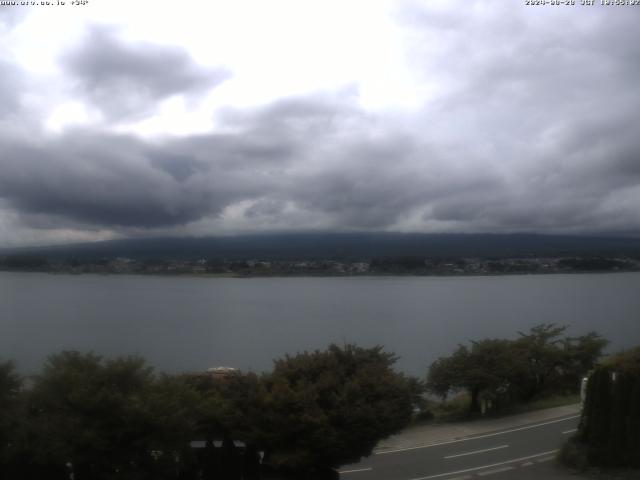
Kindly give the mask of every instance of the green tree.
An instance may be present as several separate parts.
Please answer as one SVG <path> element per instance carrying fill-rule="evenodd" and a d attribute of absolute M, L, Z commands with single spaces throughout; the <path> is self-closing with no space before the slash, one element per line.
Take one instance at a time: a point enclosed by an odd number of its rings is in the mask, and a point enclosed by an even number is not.
<path fill-rule="evenodd" d="M 29 398 L 31 408 L 29 421 L 33 442 L 29 447 L 37 464 L 60 468 L 70 461 L 78 480 L 109 478 L 116 474 L 134 476 L 134 472 L 148 469 L 152 461 L 150 451 L 155 447 L 154 436 L 157 432 L 158 421 L 150 407 L 147 399 L 152 390 L 154 377 L 151 370 L 141 358 L 131 357 L 105 361 L 97 355 L 74 352 L 64 352 L 49 357 L 41 375 L 36 377 Z"/>
<path fill-rule="evenodd" d="M 469 413 L 476 413 L 481 411 L 481 398 L 492 404 L 508 401 L 513 391 L 513 380 L 518 374 L 522 367 L 512 343 L 507 340 L 493 339 L 471 342 L 471 348 L 462 345 L 449 357 L 442 357 L 431 365 L 427 379 L 427 387 L 429 391 L 443 397 L 452 391 L 465 390 L 470 394 Z"/>
<path fill-rule="evenodd" d="M 196 408 L 197 425 L 194 437 L 206 441 L 206 447 L 202 454 L 205 477 L 232 479 L 239 478 L 244 463 L 245 478 L 255 478 L 259 469 L 258 448 L 263 437 L 260 427 L 261 420 L 264 413 L 264 390 L 259 377 L 252 373 L 242 373 L 238 371 L 226 375 L 192 374 L 182 377 L 198 393 L 198 404 Z M 233 441 L 243 441 L 246 446 L 246 454 L 241 459 L 236 449 L 231 447 Z M 222 448 L 213 449 L 214 440 L 223 441 Z"/>
<path fill-rule="evenodd" d="M 559 374 L 560 380 L 558 388 L 571 392 L 577 392 L 582 378 L 595 367 L 603 355 L 603 351 L 609 342 L 597 333 L 593 331 L 584 335 L 576 337 L 568 337 L 563 340 L 561 347 L 565 358 L 561 366 Z"/>
<path fill-rule="evenodd" d="M 456 351 L 451 355 L 447 357 L 440 357 L 432 363 L 428 371 L 426 387 L 429 392 L 440 397 L 444 400 L 453 391 L 466 388 L 464 377 L 469 360 L 469 351 L 467 347 L 463 345 L 459 345 Z"/>
<path fill-rule="evenodd" d="M 634 348 L 610 357 L 595 368 L 589 378 L 585 403 L 578 433 L 571 443 L 571 447 L 585 452 L 588 463 L 595 466 L 616 467 L 640 467 L 640 347 Z"/>
<path fill-rule="evenodd" d="M 563 341 L 562 337 L 568 326 L 558 326 L 554 324 L 542 324 L 532 327 L 527 333 L 519 332 L 520 338 L 515 343 L 519 355 L 524 361 L 525 369 L 516 381 L 522 398 L 526 401 L 533 399 L 544 391 L 551 379 L 559 373 L 559 368 L 568 363 L 568 359 L 561 347 Z"/>
<path fill-rule="evenodd" d="M 264 387 L 259 377 L 252 373 L 233 372 L 235 373 L 218 377 L 206 374 L 188 375 L 184 376 L 186 382 L 197 392 L 199 397 L 198 414 L 198 434 L 205 438 L 212 439 L 222 439 L 226 436 L 254 444 L 259 438 L 256 422 L 264 410 Z"/>
<path fill-rule="evenodd" d="M 11 458 L 12 453 L 15 448 L 13 444 L 19 427 L 18 419 L 18 414 L 20 406 L 20 391 L 22 384 L 22 379 L 15 371 L 13 362 L 4 362 L 0 364 L 0 474 L 4 472 Z"/>
<path fill-rule="evenodd" d="M 461 345 L 449 357 L 441 357 L 430 366 L 427 378 L 427 387 L 430 392 L 445 398 L 451 391 L 466 390 L 470 397 L 469 411 L 473 413 L 481 411 L 481 401 L 486 400 L 494 409 L 519 401 L 529 401 L 544 394 L 577 392 L 579 388 L 579 379 L 591 370 L 601 356 L 607 341 L 594 331 L 580 337 L 563 337 L 567 327 L 553 324 L 539 324 L 514 340 L 502 339 L 487 339 L 479 341 L 472 341 L 469 347 Z"/>
<path fill-rule="evenodd" d="M 578 392 L 580 378 L 589 372 L 600 358 L 603 350 L 609 342 L 595 332 L 590 332 L 585 335 L 577 337 L 563 337 L 568 326 L 558 326 L 554 324 L 540 324 L 530 329 L 528 333 L 519 332 L 520 337 L 516 342 L 519 356 L 525 360 L 526 367 L 523 375 L 519 377 L 517 381 L 522 399 L 527 401 L 546 393 Z"/>
<path fill-rule="evenodd" d="M 154 460 L 147 467 L 154 474 L 151 478 L 158 479 L 169 474 L 173 479 L 176 470 L 185 472 L 196 468 L 194 454 L 190 446 L 191 441 L 199 438 L 200 406 L 202 402 L 201 395 L 186 379 L 184 375 L 169 375 L 165 374 L 156 379 L 154 383 L 145 389 L 144 400 L 145 407 L 152 420 L 148 425 L 149 429 L 147 447 L 152 454 Z"/>
<path fill-rule="evenodd" d="M 383 351 L 382 347 L 363 348 L 352 345 L 339 346 L 331 344 L 326 351 L 306 352 L 276 360 L 273 373 L 264 378 L 265 394 L 264 412 L 260 424 L 263 445 L 267 447 L 269 463 L 299 471 L 325 467 L 334 467 L 357 460 L 370 454 L 378 441 L 398 431 L 408 424 L 412 416 L 413 406 L 422 390 L 419 383 L 391 369 L 398 357 Z"/>

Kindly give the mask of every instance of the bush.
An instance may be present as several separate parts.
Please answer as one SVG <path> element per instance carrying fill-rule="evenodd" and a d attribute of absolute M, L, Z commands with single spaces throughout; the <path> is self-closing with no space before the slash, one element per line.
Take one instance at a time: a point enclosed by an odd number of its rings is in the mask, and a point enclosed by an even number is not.
<path fill-rule="evenodd" d="M 532 328 L 515 340 L 503 339 L 487 339 L 471 342 L 470 346 L 460 345 L 449 357 L 441 357 L 430 365 L 427 380 L 427 387 L 430 393 L 443 397 L 455 391 L 464 390 L 469 393 L 468 412 L 472 414 L 489 411 L 506 411 L 518 404 L 527 403 L 554 394 L 564 395 L 577 393 L 582 376 L 592 369 L 607 341 L 594 331 L 579 337 L 563 336 L 567 327 L 553 324 L 541 324 Z"/>
<path fill-rule="evenodd" d="M 256 478 L 258 451 L 266 452 L 264 460 L 275 468 L 276 476 L 290 471 L 290 479 L 337 479 L 334 468 L 369 455 L 379 440 L 397 432 L 410 422 L 422 391 L 421 383 L 392 369 L 396 357 L 379 347 L 367 348 L 331 345 L 327 350 L 288 356 L 276 361 L 272 373 L 261 376 L 238 372 L 220 377 L 204 374 L 158 376 L 138 357 L 106 359 L 91 353 L 65 352 L 51 356 L 27 389 L 20 389 L 21 381 L 10 363 L 0 363 L 0 479 L 27 480 L 44 478 L 55 480 L 68 478 L 71 471 L 77 480 L 106 480 L 114 478 L 173 478 L 178 470 L 185 479 L 220 470 L 224 478 L 239 478 L 239 468 L 245 468 L 244 478 Z M 192 448 L 192 440 L 204 441 L 205 448 Z M 233 447 L 235 440 L 245 443 L 245 449 Z M 223 446 L 214 448 L 214 440 L 221 440 Z"/>
<path fill-rule="evenodd" d="M 424 409 L 415 414 L 414 418 L 414 422 L 419 423 L 432 421 L 435 417 L 435 414 L 429 409 Z"/>
<path fill-rule="evenodd" d="M 335 467 L 360 460 L 362 456 L 368 456 L 380 440 L 401 430 L 411 421 L 414 407 L 421 393 L 421 387 L 418 382 L 392 370 L 396 357 L 378 347 L 366 349 L 351 345 L 340 346 L 331 345 L 327 350 L 288 356 L 275 362 L 274 371 L 264 379 L 266 395 L 260 429 L 264 432 L 263 444 L 268 448 L 268 460 L 275 465 L 299 471 L 316 469 L 320 467 Z"/>
<path fill-rule="evenodd" d="M 587 448 L 585 444 L 579 441 L 579 439 L 575 436 L 571 438 L 563 445 L 558 453 L 558 461 L 570 468 L 582 472 L 586 470 L 588 466 L 587 455 Z"/>
<path fill-rule="evenodd" d="M 589 378 L 586 397 L 579 431 L 580 439 L 587 446 L 587 458 L 590 465 L 606 467 L 640 467 L 640 347 L 613 357 L 596 369 Z"/>
<path fill-rule="evenodd" d="M 465 419 L 469 418 L 468 411 L 468 407 L 470 399 L 469 394 L 465 392 L 463 392 L 439 403 L 434 403 L 431 408 L 436 420 L 442 420 L 447 421 Z"/>

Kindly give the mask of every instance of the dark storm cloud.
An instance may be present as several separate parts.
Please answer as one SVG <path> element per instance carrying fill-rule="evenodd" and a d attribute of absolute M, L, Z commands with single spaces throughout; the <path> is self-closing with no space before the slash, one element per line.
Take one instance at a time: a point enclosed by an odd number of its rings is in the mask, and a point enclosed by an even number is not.
<path fill-rule="evenodd" d="M 339 94 L 343 102 L 333 99 L 329 108 L 326 95 L 286 100 L 244 114 L 241 122 L 236 118 L 234 125 L 242 127 L 239 133 L 194 136 L 165 142 L 160 146 L 151 145 L 133 137 L 99 134 L 83 131 L 74 131 L 43 143 L 28 143 L 2 138 L 0 195 L 17 210 L 32 216 L 52 215 L 91 225 L 111 228 L 128 227 L 150 228 L 178 226 L 204 217 L 218 215 L 224 207 L 241 200 L 252 200 L 256 202 L 246 217 L 279 213 L 284 202 L 292 202 L 309 211 L 335 216 L 335 227 L 350 221 L 357 226 L 384 226 L 421 194 L 410 172 L 393 171 L 413 149 L 404 140 L 386 136 L 369 142 L 362 138 L 368 125 L 359 125 L 366 116 L 354 107 L 354 103 Z M 349 124 L 349 140 L 339 138 Z"/>
<path fill-rule="evenodd" d="M 235 123 L 240 119 L 251 126 L 250 134 L 245 134 L 244 139 L 269 138 L 288 148 L 281 152 L 275 165 L 270 165 L 268 158 L 257 156 L 261 161 L 254 166 L 277 175 L 278 179 L 273 185 L 245 214 L 253 220 L 261 215 L 284 218 L 284 205 L 288 202 L 306 211 L 310 216 L 319 215 L 329 219 L 327 227 L 341 229 L 384 229 L 397 222 L 404 215 L 437 199 L 479 189 L 479 184 L 491 190 L 499 183 L 495 173 L 472 166 L 458 169 L 449 158 L 450 154 L 437 150 L 417 136 L 390 125 L 381 117 L 367 113 L 357 105 L 357 90 L 347 89 L 332 95 L 320 95 L 283 100 L 252 114 L 230 116 Z"/>
<path fill-rule="evenodd" d="M 333 95 L 317 95 L 283 100 L 262 108 L 225 113 L 234 133 L 190 136 L 153 145 L 136 138 L 77 131 L 44 143 L 28 144 L 3 139 L 1 194 L 14 208 L 40 223 L 48 215 L 100 228 L 170 228 L 220 214 L 228 205 L 245 200 L 253 202 L 243 215 L 252 223 L 271 218 L 281 227 L 295 229 L 298 217 L 287 218 L 287 205 L 294 205 L 311 218 L 319 215 L 326 219 L 325 227 L 336 229 L 387 229 L 416 209 L 422 222 L 443 222 L 449 230 L 474 231 L 573 231 L 604 224 L 597 209 L 610 192 L 636 184 L 634 153 L 640 145 L 627 124 L 604 131 L 599 140 L 580 142 L 579 135 L 586 125 L 563 132 L 550 146 L 534 147 L 514 164 L 503 155 L 519 151 L 511 145 L 496 147 L 484 155 L 502 155 L 493 162 L 478 161 L 479 152 L 472 146 L 445 147 L 392 127 L 357 107 L 353 93 L 339 92 Z M 590 127 L 599 132 L 603 127 L 597 122 Z"/>
<path fill-rule="evenodd" d="M 346 142 L 340 145 L 338 151 L 329 152 L 333 162 L 320 171 L 302 172 L 288 188 L 288 195 L 307 210 L 321 212 L 333 218 L 333 227 L 383 228 L 395 221 L 397 217 L 408 209 L 425 201 L 434 194 L 433 187 L 424 176 L 429 170 L 428 161 L 420 165 L 420 161 L 412 156 L 418 154 L 419 148 L 415 140 L 391 135 L 367 141 L 365 132 L 361 131 Z"/>
<path fill-rule="evenodd" d="M 640 218 L 629 209 L 614 210 L 607 207 L 621 195 L 627 200 L 639 195 L 640 141 L 637 134 L 640 99 L 635 80 L 640 72 L 640 53 L 635 16 L 627 10 L 596 7 L 561 11 L 552 9 L 502 8 L 502 2 L 473 2 L 468 8 L 478 14 L 461 15 L 453 10 L 435 11 L 419 6 L 404 12 L 403 19 L 412 30 L 412 57 L 423 63 L 415 72 L 424 79 L 447 85 L 447 93 L 432 101 L 423 112 L 423 123 L 438 121 L 438 135 L 450 145 L 466 145 L 477 150 L 466 155 L 466 166 L 481 164 L 485 172 L 494 174 L 496 184 L 468 192 L 443 196 L 433 201 L 424 219 L 460 222 L 459 229 L 496 231 L 591 232 L 630 229 L 640 233 Z"/>
<path fill-rule="evenodd" d="M 19 108 L 20 92 L 20 86 L 24 79 L 16 66 L 4 60 L 0 59 L 0 121 L 7 115 L 16 113 Z"/>
<path fill-rule="evenodd" d="M 281 99 L 258 107 L 217 111 L 216 122 L 222 127 L 215 132 L 149 142 L 133 136 L 115 135 L 96 130 L 69 130 L 61 136 L 0 136 L 0 199 L 30 225 L 45 230 L 58 223 L 81 229 L 188 231 L 198 220 L 224 227 L 226 208 L 240 205 L 233 220 L 252 230 L 317 228 L 375 230 L 388 229 L 479 232 L 610 233 L 622 232 L 640 235 L 640 137 L 638 133 L 640 51 L 634 16 L 624 9 L 561 10 L 506 8 L 490 1 L 465 3 L 438 11 L 419 6 L 404 16 L 414 76 L 436 92 L 412 112 L 372 113 L 360 105 L 358 87 Z M 92 30 L 94 44 L 66 54 L 63 64 L 75 76 L 84 95 L 113 118 L 152 111 L 158 101 L 173 95 L 204 91 L 223 79 L 194 65 L 181 49 L 126 44 L 112 30 Z M 16 99 L 0 90 L 0 114 L 19 111 Z M 9 64 L 0 64 L 1 84 L 16 70 Z"/>
<path fill-rule="evenodd" d="M 39 215 L 53 215 L 96 226 L 149 228 L 180 225 L 217 212 L 227 203 L 235 200 L 246 188 L 231 172 L 225 173 L 215 169 L 185 178 L 181 172 L 193 169 L 188 156 L 162 152 L 140 140 L 124 136 L 94 134 L 84 131 L 72 131 L 67 135 L 45 143 L 27 144 L 3 139 L 0 164 L 3 174 L 0 178 L 0 195 L 18 211 Z M 158 158 L 166 164 L 158 169 Z"/>
<path fill-rule="evenodd" d="M 150 161 L 152 166 L 161 170 L 162 170 L 172 176 L 177 181 L 182 183 L 194 175 L 206 171 L 206 167 L 202 163 L 191 157 L 180 155 L 171 155 L 160 152 L 151 156 Z"/>
<path fill-rule="evenodd" d="M 88 225 L 112 228 L 128 227 L 149 228 L 178 226 L 208 216 L 219 214 L 224 207 L 235 201 L 262 196 L 288 182 L 281 169 L 291 160 L 301 138 L 284 127 L 276 128 L 281 115 L 277 109 L 267 115 L 260 109 L 247 118 L 241 134 L 202 135 L 166 142 L 160 147 L 130 136 L 94 133 L 84 130 L 73 130 L 60 137 L 50 137 L 43 141 L 31 141 L 0 137 L 0 168 L 4 174 L 0 177 L 0 196 L 15 209 L 42 224 L 42 216 L 50 215 Z"/>
<path fill-rule="evenodd" d="M 333 94 L 327 94 L 281 100 L 263 109 L 243 115 L 238 113 L 226 116 L 234 123 L 243 122 L 250 126 L 250 134 L 243 137 L 276 140 L 280 150 L 277 156 L 255 156 L 260 162 L 254 166 L 266 175 L 277 178 L 274 184 L 277 188 L 268 190 L 245 214 L 251 219 L 260 215 L 273 216 L 283 213 L 285 202 L 292 203 L 312 215 L 320 214 L 331 219 L 328 226 L 332 228 L 383 228 L 394 222 L 407 210 L 432 197 L 440 187 L 426 177 L 431 171 L 430 162 L 436 155 L 423 149 L 416 139 L 392 128 L 380 124 L 381 119 L 364 111 L 357 104 L 357 90 L 348 88 Z M 271 164 L 270 159 L 277 159 L 276 164 Z"/>
<path fill-rule="evenodd" d="M 210 199 L 211 195 L 182 188 L 173 178 L 149 167 L 145 161 L 146 147 L 136 140 L 124 137 L 92 135 L 85 132 L 74 132 L 69 135 L 43 144 L 18 144 L 6 139 L 3 143 L 3 152 L 0 162 L 3 174 L 0 178 L 0 194 L 17 210 L 31 214 L 56 216 L 90 224 L 121 226 L 156 226 L 170 224 L 179 224 L 202 215 L 204 211 L 202 196 Z"/>
<path fill-rule="evenodd" d="M 0 31 L 4 29 L 8 30 L 14 27 L 22 21 L 26 15 L 28 11 L 28 7 L 19 6 L 15 5 L 7 5 L 3 6 L 0 6 Z"/>
<path fill-rule="evenodd" d="M 118 30 L 103 26 L 95 26 L 89 29 L 81 46 L 64 54 L 61 58 L 62 65 L 76 80 L 79 91 L 110 118 L 131 117 L 143 117 L 155 109 L 158 102 L 174 95 L 192 95 L 202 93 L 218 85 L 230 77 L 230 72 L 222 68 L 214 69 L 198 66 L 183 48 L 148 44 L 129 44 L 118 38 Z"/>

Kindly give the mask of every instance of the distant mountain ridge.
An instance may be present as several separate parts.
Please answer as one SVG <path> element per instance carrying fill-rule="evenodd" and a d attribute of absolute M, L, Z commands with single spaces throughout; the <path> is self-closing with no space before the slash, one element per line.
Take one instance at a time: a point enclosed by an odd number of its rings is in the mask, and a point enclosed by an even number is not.
<path fill-rule="evenodd" d="M 207 258 L 288 260 L 295 259 L 368 259 L 378 257 L 416 256 L 421 257 L 479 257 L 556 256 L 601 255 L 605 256 L 625 255 L 640 256 L 640 239 L 627 238 L 542 235 L 534 234 L 432 234 L 406 233 L 287 233 L 283 234 L 262 234 L 212 237 L 154 238 L 127 239 L 44 247 L 0 249 L 0 255 L 24 255 L 45 257 L 51 259 L 77 258 L 81 259 L 125 257 L 135 259 L 188 259 Z"/>

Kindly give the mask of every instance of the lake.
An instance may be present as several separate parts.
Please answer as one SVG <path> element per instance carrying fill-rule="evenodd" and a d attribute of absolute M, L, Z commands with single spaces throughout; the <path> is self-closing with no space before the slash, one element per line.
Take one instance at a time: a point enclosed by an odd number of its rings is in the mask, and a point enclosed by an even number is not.
<path fill-rule="evenodd" d="M 610 340 L 612 351 L 640 344 L 640 273 L 448 277 L 235 278 L 69 275 L 0 272 L 0 360 L 15 359 L 21 372 L 36 373 L 47 355 L 66 349 L 91 350 L 104 355 L 141 354 L 158 370 L 171 372 L 203 370 L 213 366 L 230 366 L 258 372 L 270 369 L 273 358 L 307 349 L 323 348 L 331 342 L 354 342 L 365 347 L 380 344 L 401 357 L 396 366 L 405 372 L 423 377 L 431 361 L 452 351 L 461 342 L 489 337 L 512 337 L 538 323 L 551 322 L 570 325 L 569 333 L 579 335 L 594 329 Z"/>

